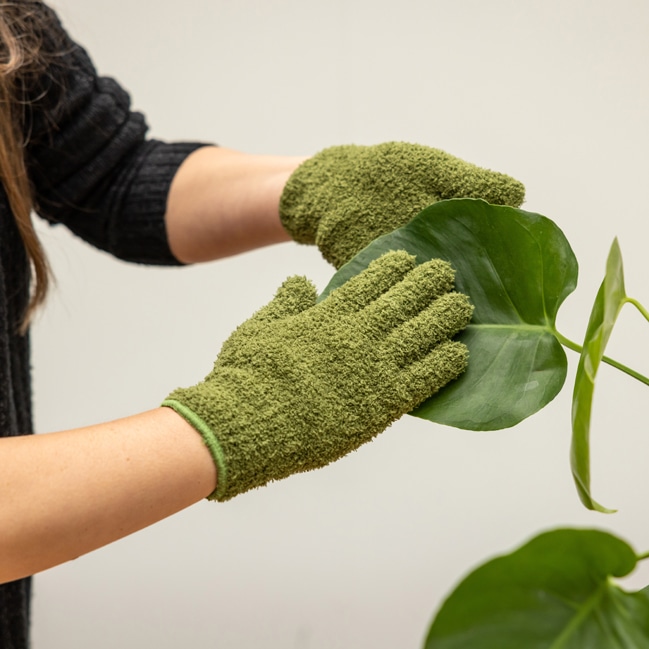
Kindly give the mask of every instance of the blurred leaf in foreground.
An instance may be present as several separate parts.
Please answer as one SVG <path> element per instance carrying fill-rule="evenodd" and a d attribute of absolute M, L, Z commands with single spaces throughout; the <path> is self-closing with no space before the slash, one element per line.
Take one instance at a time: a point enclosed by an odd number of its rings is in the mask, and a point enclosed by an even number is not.
<path fill-rule="evenodd" d="M 649 589 L 633 593 L 625 592 L 613 582 L 613 578 L 625 576 L 632 572 L 640 559 L 627 543 L 605 532 L 594 530 L 559 529 L 541 534 L 510 554 L 488 561 L 465 578 L 443 604 L 431 626 L 424 649 L 649 649 Z"/>

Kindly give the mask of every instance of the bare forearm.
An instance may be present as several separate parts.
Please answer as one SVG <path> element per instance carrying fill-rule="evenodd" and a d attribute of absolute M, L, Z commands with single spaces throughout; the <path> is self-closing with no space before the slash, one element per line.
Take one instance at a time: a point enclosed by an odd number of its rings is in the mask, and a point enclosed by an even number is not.
<path fill-rule="evenodd" d="M 109 423 L 85 428 L 41 435 L 0 439 L 0 583 L 26 576 L 72 559 L 132 533 L 164 518 L 208 496 L 216 486 L 216 471 L 209 452 L 196 431 L 174 412 L 165 407 Z"/>
<path fill-rule="evenodd" d="M 178 170 L 170 189 L 166 218 L 167 229 L 171 250 L 179 260 L 188 263 L 213 260 L 267 245 L 289 240 L 289 236 L 281 224 L 279 217 L 279 200 L 285 184 L 291 174 L 305 158 L 288 156 L 253 155 L 218 147 L 204 147 L 191 154 Z"/>

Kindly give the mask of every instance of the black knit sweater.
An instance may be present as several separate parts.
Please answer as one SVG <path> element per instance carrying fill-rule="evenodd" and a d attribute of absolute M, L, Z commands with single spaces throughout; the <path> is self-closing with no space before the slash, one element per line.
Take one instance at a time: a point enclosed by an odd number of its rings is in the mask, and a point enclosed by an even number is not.
<path fill-rule="evenodd" d="M 37 213 L 52 223 L 61 223 L 90 243 L 123 259 L 140 263 L 169 265 L 178 264 L 169 249 L 163 218 L 169 186 L 178 167 L 187 155 L 202 145 L 197 143 L 166 143 L 146 138 L 147 125 L 142 115 L 131 111 L 129 96 L 113 79 L 98 76 L 86 52 L 69 38 L 53 11 L 40 3 L 32 2 L 45 35 L 44 46 L 58 53 L 45 75 L 26 82 L 25 93 L 30 101 L 25 120 L 29 141 L 27 152 L 28 171 L 36 195 Z M 0 437 L 32 433 L 29 346 L 28 337 L 16 333 L 29 296 L 29 270 L 25 252 L 4 191 L 0 186 Z M 24 649 L 29 646 L 29 623 L 30 579 L 0 585 L 0 649 Z"/>

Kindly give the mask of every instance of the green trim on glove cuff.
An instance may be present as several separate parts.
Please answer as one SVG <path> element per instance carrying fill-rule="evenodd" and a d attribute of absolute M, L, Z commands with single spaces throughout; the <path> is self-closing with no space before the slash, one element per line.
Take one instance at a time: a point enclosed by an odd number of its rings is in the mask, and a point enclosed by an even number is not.
<path fill-rule="evenodd" d="M 209 425 L 198 415 L 185 405 L 173 399 L 167 399 L 162 402 L 161 406 L 171 408 L 181 416 L 198 431 L 211 454 L 217 468 L 217 484 L 216 489 L 206 498 L 209 500 L 217 500 L 224 494 L 227 477 L 227 471 L 224 453 L 218 440 Z"/>

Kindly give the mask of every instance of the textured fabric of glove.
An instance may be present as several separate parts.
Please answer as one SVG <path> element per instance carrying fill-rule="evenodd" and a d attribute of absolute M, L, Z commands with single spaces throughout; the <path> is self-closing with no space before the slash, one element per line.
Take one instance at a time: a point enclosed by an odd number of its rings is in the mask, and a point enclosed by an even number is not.
<path fill-rule="evenodd" d="M 466 326 L 473 310 L 466 296 L 453 292 L 454 272 L 447 263 L 437 259 L 415 267 L 415 258 L 404 251 L 389 252 L 317 304 L 315 287 L 304 277 L 291 277 L 282 285 L 273 300 L 242 325 L 226 340 L 210 374 L 197 386 L 174 390 L 162 405 L 172 407 L 201 433 L 218 467 L 218 485 L 210 499 L 227 500 L 244 491 L 290 475 L 326 465 L 362 445 L 464 371 L 468 352 L 463 344 L 449 339 Z"/>
<path fill-rule="evenodd" d="M 339 268 L 374 239 L 404 225 L 425 207 L 441 199 L 458 198 L 481 198 L 490 203 L 517 207 L 524 201 L 524 185 L 509 176 L 476 166 L 439 150 L 421 145 L 398 142 L 390 142 L 372 146 L 343 145 L 325 149 L 300 165 L 288 180 L 280 200 L 280 215 L 285 228 L 297 242 L 317 245 L 327 261 Z"/>

